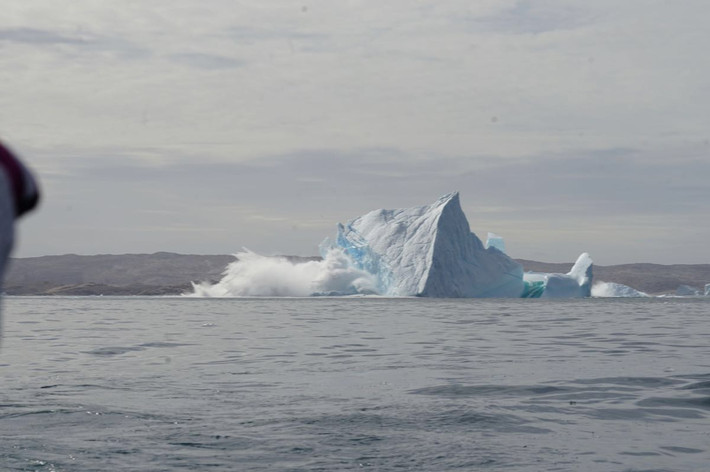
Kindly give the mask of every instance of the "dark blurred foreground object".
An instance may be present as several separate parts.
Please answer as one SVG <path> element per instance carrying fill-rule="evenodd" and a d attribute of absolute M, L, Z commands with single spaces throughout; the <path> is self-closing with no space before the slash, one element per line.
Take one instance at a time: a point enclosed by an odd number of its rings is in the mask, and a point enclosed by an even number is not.
<path fill-rule="evenodd" d="M 12 248 L 14 237 L 14 223 L 15 219 L 34 208 L 38 204 L 39 196 L 37 183 L 29 171 L 11 151 L 0 142 L 0 284 L 4 273 L 7 259 Z"/>
<path fill-rule="evenodd" d="M 32 209 L 37 205 L 39 198 L 39 192 L 34 178 L 24 165 L 17 159 L 13 153 L 0 142 L 0 167 L 3 171 L 10 185 L 11 195 L 14 202 L 15 217 L 18 217 Z M 7 198 L 6 192 L 1 198 Z"/>

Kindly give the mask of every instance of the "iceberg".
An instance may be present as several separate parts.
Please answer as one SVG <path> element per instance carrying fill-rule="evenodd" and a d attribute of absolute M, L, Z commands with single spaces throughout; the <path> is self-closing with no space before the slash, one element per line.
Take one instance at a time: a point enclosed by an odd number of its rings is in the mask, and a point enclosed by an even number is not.
<path fill-rule="evenodd" d="M 525 272 L 524 277 L 525 287 L 524 298 L 581 298 L 590 297 L 593 277 L 593 261 L 588 253 L 582 253 L 578 258 L 570 271 L 566 274 L 553 273 Z"/>
<path fill-rule="evenodd" d="M 709 283 L 705 285 L 704 290 L 704 295 L 706 296 L 710 296 L 710 283 Z"/>
<path fill-rule="evenodd" d="M 444 196 L 431 205 L 395 210 L 376 210 L 350 221 L 345 225 L 339 224 L 335 244 L 351 258 L 355 267 L 376 275 L 378 293 L 391 296 L 452 297 L 520 297 L 524 290 L 522 266 L 495 247 L 485 247 L 481 241 L 471 230 L 460 205 L 458 191 Z M 334 244 L 327 240 L 322 246 L 322 251 Z"/>
<path fill-rule="evenodd" d="M 683 284 L 681 284 L 676 290 L 676 296 L 697 296 L 701 295 L 701 291 L 698 288 Z"/>

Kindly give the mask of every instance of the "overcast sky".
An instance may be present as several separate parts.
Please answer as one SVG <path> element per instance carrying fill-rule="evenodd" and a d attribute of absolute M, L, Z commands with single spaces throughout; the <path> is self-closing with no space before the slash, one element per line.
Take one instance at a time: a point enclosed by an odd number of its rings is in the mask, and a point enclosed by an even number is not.
<path fill-rule="evenodd" d="M 423 205 L 457 189 L 473 231 L 484 239 L 489 230 L 504 236 L 511 257 L 570 262 L 585 250 L 601 265 L 631 262 L 710 263 L 710 63 L 708 59 L 710 3 L 705 0 L 615 0 L 575 1 L 549 0 L 302 0 L 120 0 L 108 1 L 5 0 L 0 18 L 0 136 L 25 158 L 39 176 L 45 197 L 40 210 L 22 222 L 16 255 L 173 252 L 210 254 L 235 252 L 243 246 L 264 254 L 316 254 L 319 241 L 335 233 L 335 225 L 375 209 Z"/>

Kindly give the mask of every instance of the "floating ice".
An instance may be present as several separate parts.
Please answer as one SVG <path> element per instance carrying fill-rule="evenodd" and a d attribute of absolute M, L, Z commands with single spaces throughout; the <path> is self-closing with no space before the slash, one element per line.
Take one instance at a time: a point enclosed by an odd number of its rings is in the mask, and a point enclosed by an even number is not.
<path fill-rule="evenodd" d="M 578 258 L 571 270 L 566 274 L 550 273 L 528 272 L 524 273 L 524 279 L 526 287 L 523 297 L 528 298 L 579 298 L 591 296 L 591 288 L 593 276 L 593 262 L 588 253 L 582 253 Z"/>
<path fill-rule="evenodd" d="M 341 248 L 351 259 L 355 267 L 373 274 L 377 280 L 378 293 L 391 296 L 456 297 L 520 297 L 524 289 L 522 266 L 497 249 L 491 248 L 486 249 L 478 237 L 470 231 L 468 222 L 460 206 L 458 193 L 454 192 L 442 197 L 432 205 L 397 210 L 376 210 L 338 227 L 338 233 L 333 246 Z M 327 242 L 323 247 L 330 247 Z"/>
<path fill-rule="evenodd" d="M 701 295 L 701 292 L 698 288 L 683 284 L 679 286 L 676 290 L 676 295 L 679 296 L 697 296 Z"/>
<path fill-rule="evenodd" d="M 591 297 L 608 298 L 624 298 L 629 297 L 634 298 L 649 297 L 649 295 L 626 285 L 610 282 L 599 282 L 594 284 L 591 290 Z"/>
<path fill-rule="evenodd" d="M 704 291 L 704 295 L 706 296 L 710 296 L 710 283 L 709 283 L 705 285 Z"/>

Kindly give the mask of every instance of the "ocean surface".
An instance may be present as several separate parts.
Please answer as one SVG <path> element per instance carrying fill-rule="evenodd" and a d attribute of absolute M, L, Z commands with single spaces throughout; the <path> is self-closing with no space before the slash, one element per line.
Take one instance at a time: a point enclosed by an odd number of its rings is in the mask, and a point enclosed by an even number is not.
<path fill-rule="evenodd" d="M 355 298 L 269 299 L 95 298 L 6 298 L 3 303 L 4 332 L 0 352 L 0 471 L 404 471 L 710 471 L 710 299 L 458 300 Z"/>

